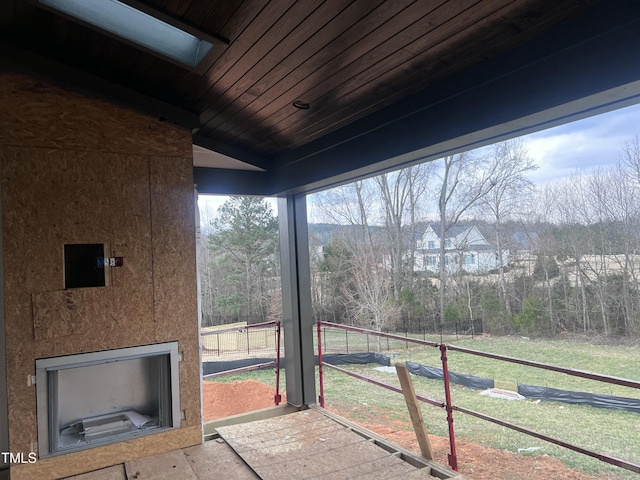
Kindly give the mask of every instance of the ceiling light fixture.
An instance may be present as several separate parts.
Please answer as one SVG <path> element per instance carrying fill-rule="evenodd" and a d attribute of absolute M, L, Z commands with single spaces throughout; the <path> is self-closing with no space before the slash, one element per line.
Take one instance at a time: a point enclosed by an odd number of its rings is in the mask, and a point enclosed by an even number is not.
<path fill-rule="evenodd" d="M 227 40 L 206 34 L 175 19 L 130 0 L 126 3 L 115 0 L 38 0 L 41 5 L 53 9 L 127 41 L 187 67 L 195 68 L 211 50 L 214 44 L 228 44 Z"/>
<path fill-rule="evenodd" d="M 310 108 L 310 104 L 302 100 L 296 100 L 291 104 L 296 108 L 305 110 Z"/>

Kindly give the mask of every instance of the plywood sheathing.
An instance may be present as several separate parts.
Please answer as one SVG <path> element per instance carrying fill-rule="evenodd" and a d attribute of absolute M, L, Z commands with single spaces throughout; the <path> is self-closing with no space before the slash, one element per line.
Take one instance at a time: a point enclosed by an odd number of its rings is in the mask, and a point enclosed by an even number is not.
<path fill-rule="evenodd" d="M 192 157 L 192 142 L 190 134 L 183 129 L 105 101 L 88 98 L 84 96 L 32 78 L 22 74 L 7 73 L 2 75 L 0 86 L 1 109 L 3 114 L 0 118 L 0 145 L 60 149 L 93 153 L 102 152 L 121 152 L 127 154 L 156 155 L 186 157 Z"/>
<path fill-rule="evenodd" d="M 307 410 L 285 416 L 218 428 L 218 432 L 261 478 L 268 479 L 293 478 L 302 479 L 306 478 L 325 479 L 358 477 L 375 479 L 402 478 L 412 475 L 416 478 L 434 478 L 429 474 L 430 468 L 419 469 L 374 444 L 364 437 L 352 431 L 314 410 Z"/>
<path fill-rule="evenodd" d="M 116 463 L 123 463 L 159 453 L 168 452 L 192 446 L 201 441 L 201 430 L 197 427 L 190 427 L 172 431 L 151 435 L 113 444 L 107 446 L 40 460 L 33 464 L 24 464 L 11 466 L 11 480 L 55 480 L 112 466 Z"/>
<path fill-rule="evenodd" d="M 199 480 L 218 478 L 238 480 L 251 480 L 259 478 L 235 453 L 225 442 L 213 440 L 190 448 L 182 449 L 189 462 L 191 467 Z"/>
<path fill-rule="evenodd" d="M 142 480 L 174 480 L 178 479 L 183 480 L 199 480 L 191 468 L 187 459 L 181 450 L 176 450 L 171 452 L 156 455 L 142 459 L 128 462 L 125 465 L 127 477 L 131 479 Z"/>
<path fill-rule="evenodd" d="M 185 323 L 176 320 L 183 318 L 197 318 L 197 303 L 192 301 L 197 288 L 196 279 L 194 197 L 184 194 L 185 185 L 193 185 L 191 163 L 177 162 L 175 158 L 167 157 L 150 157 L 151 222 L 153 266 L 155 342 L 164 342 L 179 338 L 183 339 L 180 348 L 183 358 L 180 373 L 181 391 L 186 392 L 181 404 L 186 413 L 185 426 L 198 425 L 202 423 L 200 402 L 201 376 L 199 365 L 199 339 L 197 322 L 191 322 L 189 334 L 185 335 Z"/>
<path fill-rule="evenodd" d="M 124 465 L 116 465 L 118 466 L 109 467 L 105 469 L 102 469 L 88 473 L 76 476 L 70 477 L 64 480 L 127 480 L 125 473 Z"/>
<path fill-rule="evenodd" d="M 181 423 L 201 432 L 194 219 L 191 133 L 99 100 L 83 97 L 20 75 L 5 73 L 0 74 L 0 158 L 2 189 L 2 218 L 10 444 L 11 451 L 29 453 L 37 440 L 35 388 L 28 384 L 36 359 L 177 340 L 184 360 L 180 363 L 181 407 L 187 419 Z M 69 243 L 104 243 L 110 247 L 110 255 L 124 257 L 124 267 L 111 269 L 111 287 L 64 290 L 63 245 Z M 105 459 L 113 449 L 104 446 L 90 451 L 103 460 L 103 466 L 120 463 L 116 457 Z M 146 447 L 137 452 L 138 457 L 153 452 Z M 188 436 L 194 444 L 202 440 L 197 434 Z M 152 435 L 141 440 L 155 446 Z M 62 476 L 70 475 L 61 467 L 57 472 Z M 41 478 L 25 474 L 24 478 Z"/>
<path fill-rule="evenodd" d="M 137 460 L 127 461 L 125 464 L 76 476 L 70 477 L 64 480 L 160 480 L 164 479 L 171 480 L 209 480 L 221 478 L 237 480 L 254 480 L 259 478 L 235 453 L 224 441 L 218 439 L 195 446 L 154 455 Z"/>

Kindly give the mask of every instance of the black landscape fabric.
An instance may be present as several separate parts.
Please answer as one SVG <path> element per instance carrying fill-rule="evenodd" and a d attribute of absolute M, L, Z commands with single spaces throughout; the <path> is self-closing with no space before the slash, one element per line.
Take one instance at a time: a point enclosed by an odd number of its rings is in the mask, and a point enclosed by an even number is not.
<path fill-rule="evenodd" d="M 562 390 L 546 387 L 526 385 L 518 384 L 518 393 L 530 399 L 539 399 L 545 401 L 553 401 L 571 404 L 579 404 L 588 405 L 599 408 L 620 409 L 640 413 L 640 399 L 637 399 L 582 392 Z"/>
<path fill-rule="evenodd" d="M 453 383 L 462 385 L 477 390 L 483 390 L 491 388 L 494 388 L 494 380 L 492 379 L 460 374 L 450 371 L 449 374 L 450 381 Z M 443 379 L 443 372 L 441 368 L 433 367 L 411 362 L 405 362 L 410 373 L 432 379 Z"/>
<path fill-rule="evenodd" d="M 391 366 L 391 358 L 390 356 L 372 352 L 368 352 L 364 353 L 340 354 L 323 354 L 323 362 L 333 365 L 364 364 L 376 363 L 385 366 Z M 318 360 L 316 356 L 316 365 L 318 364 Z"/>
<path fill-rule="evenodd" d="M 323 354 L 323 361 L 332 365 L 365 364 L 376 363 L 385 366 L 391 366 L 391 356 L 369 352 L 367 353 L 337 354 Z M 247 358 L 245 359 L 231 360 L 211 362 L 203 362 L 203 375 L 207 375 L 264 363 L 275 362 L 275 358 Z M 281 368 L 284 369 L 285 365 L 283 357 L 281 360 Z M 316 355 L 314 364 L 318 365 L 318 359 Z"/>
<path fill-rule="evenodd" d="M 248 358 L 244 359 L 231 360 L 212 362 L 203 362 L 203 375 L 207 375 L 224 371 L 233 370 L 239 368 L 271 362 L 275 362 L 275 358 Z"/>

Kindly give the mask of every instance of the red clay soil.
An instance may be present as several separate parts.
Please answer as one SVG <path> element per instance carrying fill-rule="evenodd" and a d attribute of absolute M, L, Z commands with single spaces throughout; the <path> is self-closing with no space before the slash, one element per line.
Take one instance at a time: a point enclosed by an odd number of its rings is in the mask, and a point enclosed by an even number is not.
<path fill-rule="evenodd" d="M 204 421 L 207 422 L 216 419 L 257 410 L 274 406 L 275 389 L 254 380 L 247 380 L 247 381 L 227 383 L 203 381 L 203 405 Z M 282 404 L 286 404 L 286 396 L 282 392 Z"/>
<path fill-rule="evenodd" d="M 569 469 L 559 461 L 545 455 L 535 456 L 525 456 L 507 451 L 492 449 L 484 446 L 458 439 L 456 446 L 459 460 L 459 471 L 469 479 L 477 480 L 596 480 L 595 478 Z M 274 388 L 252 380 L 231 383 L 203 382 L 204 417 L 206 421 L 274 406 Z M 370 425 L 362 426 L 409 450 L 419 453 L 419 447 L 414 433 L 410 431 L 397 430 L 390 426 Z M 430 435 L 430 441 L 438 463 L 447 465 L 447 454 L 449 450 L 448 439 Z M 339 415 L 343 412 L 333 411 Z"/>

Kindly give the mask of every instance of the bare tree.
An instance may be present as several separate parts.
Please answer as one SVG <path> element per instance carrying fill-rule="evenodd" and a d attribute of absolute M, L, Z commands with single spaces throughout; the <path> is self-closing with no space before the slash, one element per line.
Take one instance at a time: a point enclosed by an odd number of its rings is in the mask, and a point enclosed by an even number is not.
<path fill-rule="evenodd" d="M 395 172 L 380 175 L 375 178 L 380 193 L 388 242 L 390 264 L 392 276 L 394 300 L 398 301 L 400 292 L 405 284 L 405 263 L 409 266 L 407 273 L 411 279 L 414 267 L 415 243 L 415 228 L 416 214 L 422 197 L 426 190 L 427 182 L 434 164 L 428 163 L 402 169 Z M 410 227 L 409 242 L 406 241 L 406 229 L 407 223 Z M 404 258 L 408 245 L 410 258 L 405 262 Z"/>
<path fill-rule="evenodd" d="M 526 175 L 537 168 L 533 159 L 529 157 L 525 147 L 520 139 L 515 139 L 498 143 L 491 147 L 491 155 L 496 168 L 491 180 L 493 186 L 484 197 L 481 203 L 488 211 L 494 226 L 500 285 L 500 295 L 509 316 L 512 312 L 508 296 L 507 287 L 504 271 L 505 263 L 505 234 L 503 227 L 505 222 L 523 210 L 523 206 L 527 204 L 534 190 L 533 184 Z"/>
<path fill-rule="evenodd" d="M 365 180 L 342 186 L 316 195 L 316 202 L 322 214 L 333 222 L 346 226 L 340 239 L 334 246 L 340 245 L 342 257 L 338 263 L 346 266 L 348 278 L 338 287 L 345 307 L 349 315 L 349 322 L 356 323 L 379 330 L 388 325 L 392 318 L 395 307 L 392 284 L 383 261 L 384 255 L 377 240 L 372 233 L 371 220 L 376 214 L 376 184 L 374 180 Z"/>
<path fill-rule="evenodd" d="M 351 315 L 351 320 L 367 328 L 371 328 L 377 331 L 381 331 L 395 321 L 399 313 L 399 309 L 393 297 L 392 289 L 387 270 L 373 258 L 373 251 L 365 255 L 352 258 L 351 269 L 353 288 L 344 288 L 343 292 L 347 300 L 347 307 Z"/>
<path fill-rule="evenodd" d="M 446 299 L 446 291 L 447 273 L 445 264 L 446 252 L 445 238 L 448 230 L 459 222 L 460 218 L 489 193 L 495 186 L 494 176 L 499 169 L 499 161 L 481 156 L 473 152 L 464 152 L 458 154 L 450 155 L 442 159 L 440 175 L 440 187 L 438 197 L 438 206 L 440 233 L 439 258 L 440 286 L 440 318 L 444 318 L 444 314 Z"/>

